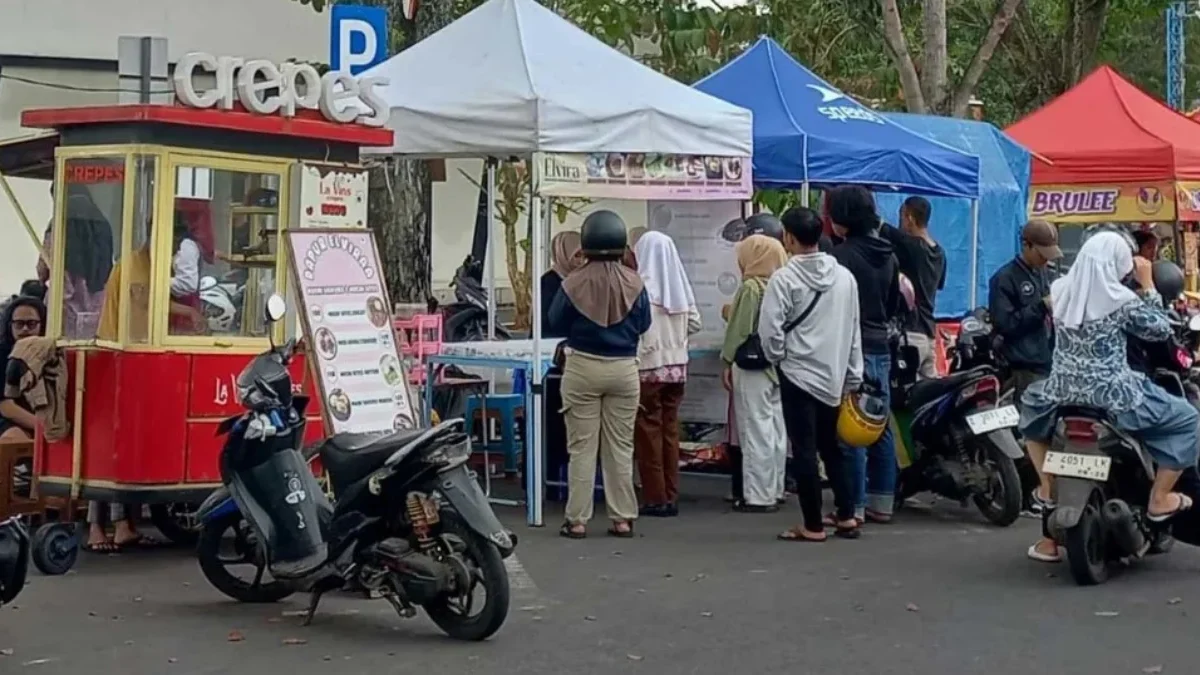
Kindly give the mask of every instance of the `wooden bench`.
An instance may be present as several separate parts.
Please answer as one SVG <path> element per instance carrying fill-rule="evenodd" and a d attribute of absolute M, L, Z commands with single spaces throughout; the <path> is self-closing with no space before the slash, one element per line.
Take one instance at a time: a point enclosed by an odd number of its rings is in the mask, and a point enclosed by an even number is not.
<path fill-rule="evenodd" d="M 24 460 L 32 464 L 34 445 L 32 441 L 0 441 L 0 521 L 14 515 L 41 514 L 45 507 L 41 500 L 17 496 L 13 479 L 17 465 Z M 30 481 L 34 480 L 31 474 Z"/>

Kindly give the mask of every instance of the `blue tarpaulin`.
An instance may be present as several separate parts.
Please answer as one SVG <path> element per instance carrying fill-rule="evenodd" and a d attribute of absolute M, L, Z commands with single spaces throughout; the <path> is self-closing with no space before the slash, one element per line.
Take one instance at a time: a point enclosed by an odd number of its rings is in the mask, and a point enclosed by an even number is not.
<path fill-rule="evenodd" d="M 979 192 L 979 160 L 975 156 L 914 133 L 852 99 L 807 69 L 770 38 L 764 37 L 731 62 L 694 85 L 699 90 L 753 111 L 753 175 L 756 186 L 767 188 L 797 188 L 806 183 L 811 185 L 862 184 L 879 191 L 894 189 L 923 194 L 975 198 Z"/>
<path fill-rule="evenodd" d="M 986 305 L 988 281 L 997 269 L 1015 256 L 1019 249 L 1019 232 L 1025 221 L 1030 177 L 1030 153 L 991 124 L 963 119 L 898 113 L 886 115 L 891 121 L 913 131 L 979 157 L 978 246 L 972 246 L 972 209 L 970 200 L 938 197 L 930 199 L 932 210 L 930 226 L 932 235 L 945 248 L 948 264 L 946 287 L 938 295 L 935 311 L 937 317 L 960 317 L 970 310 L 971 249 L 978 251 L 975 275 L 976 305 Z M 898 223 L 900 205 L 910 194 L 875 194 L 881 217 L 887 222 Z"/>

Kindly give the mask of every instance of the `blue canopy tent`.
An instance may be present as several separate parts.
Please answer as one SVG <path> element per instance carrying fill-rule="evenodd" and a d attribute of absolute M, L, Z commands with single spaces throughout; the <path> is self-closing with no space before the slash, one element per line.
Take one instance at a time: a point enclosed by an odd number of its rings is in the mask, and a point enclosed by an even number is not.
<path fill-rule="evenodd" d="M 978 157 L 980 161 L 978 211 L 979 228 L 973 239 L 973 213 L 969 203 L 961 199 L 934 197 L 930 199 L 932 207 L 931 232 L 945 249 L 948 262 L 946 287 L 939 295 L 935 311 L 937 318 L 960 317 L 971 310 L 971 279 L 974 274 L 974 287 L 979 304 L 986 303 L 988 280 L 997 269 L 1015 256 L 1019 249 L 1019 232 L 1025 221 L 1031 169 L 1030 153 L 991 124 L 955 118 L 894 113 L 887 115 L 888 119 L 908 129 Z M 884 220 L 896 223 L 901 203 L 913 192 L 893 194 L 877 194 L 877 204 Z M 979 251 L 972 265 L 971 249 Z"/>
<path fill-rule="evenodd" d="M 809 185 L 863 184 L 882 190 L 898 189 L 926 195 L 976 198 L 979 193 L 979 158 L 925 137 L 897 124 L 854 100 L 808 70 L 772 39 L 762 36 L 755 44 L 725 66 L 694 85 L 699 90 L 753 111 L 753 174 L 756 186 L 767 188 L 789 188 L 806 190 Z"/>

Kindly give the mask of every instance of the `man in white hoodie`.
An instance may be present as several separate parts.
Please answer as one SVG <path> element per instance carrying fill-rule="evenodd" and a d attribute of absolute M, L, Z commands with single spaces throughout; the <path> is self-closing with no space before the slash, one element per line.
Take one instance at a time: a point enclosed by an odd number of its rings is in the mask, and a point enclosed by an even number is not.
<path fill-rule="evenodd" d="M 778 536 L 787 541 L 825 541 L 826 535 L 822 510 L 822 493 L 817 457 L 821 458 L 833 491 L 837 510 L 833 518 L 838 537 L 855 538 L 860 534 L 855 516 L 851 458 L 840 448 L 837 435 L 838 410 L 844 393 L 855 390 L 862 384 L 863 366 L 857 280 L 829 254 L 818 251 L 823 228 L 818 215 L 809 208 L 794 208 L 783 214 L 784 244 L 793 257 L 770 278 L 761 308 L 758 331 L 766 358 L 778 366 L 786 429 L 793 448 L 793 466 L 804 523 Z"/>

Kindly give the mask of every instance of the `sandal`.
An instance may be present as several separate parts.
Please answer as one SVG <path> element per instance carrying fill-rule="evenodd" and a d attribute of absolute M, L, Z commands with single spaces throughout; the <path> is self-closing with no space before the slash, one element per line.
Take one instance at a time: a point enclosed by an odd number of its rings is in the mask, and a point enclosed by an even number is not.
<path fill-rule="evenodd" d="M 564 522 L 559 531 L 559 536 L 570 539 L 585 539 L 587 536 L 586 530 L 580 531 L 574 529 L 576 526 L 569 522 Z"/>
<path fill-rule="evenodd" d="M 1188 496 L 1178 492 L 1172 493 L 1178 497 L 1178 503 L 1175 509 L 1168 512 L 1159 514 L 1153 514 L 1148 511 L 1146 516 L 1149 521 L 1155 523 L 1162 523 L 1190 509 L 1194 506 L 1194 501 Z"/>
<path fill-rule="evenodd" d="M 619 523 L 613 523 L 607 530 L 607 535 L 618 538 L 634 538 L 633 522 L 626 521 L 624 523 L 628 529 L 619 529 Z"/>
<path fill-rule="evenodd" d="M 835 513 L 829 513 L 824 516 L 822 522 L 827 527 L 838 527 L 838 520 Z M 854 518 L 857 527 L 860 527 L 865 524 L 863 519 Z"/>
<path fill-rule="evenodd" d="M 138 535 L 137 537 L 123 542 L 118 542 L 114 539 L 112 543 L 118 552 L 130 550 L 146 550 L 162 548 L 168 545 L 167 542 L 162 541 L 146 535 Z"/>
<path fill-rule="evenodd" d="M 779 512 L 779 506 L 775 504 L 767 505 L 754 505 L 748 504 L 744 502 L 735 502 L 733 506 L 733 511 L 740 513 L 744 513 L 767 514 Z"/>
<path fill-rule="evenodd" d="M 825 543 L 828 539 L 827 535 L 820 538 L 815 538 L 801 528 L 792 528 L 777 535 L 776 539 L 782 541 L 800 543 Z"/>
<path fill-rule="evenodd" d="M 110 540 L 106 540 L 99 542 L 89 542 L 80 547 L 85 552 L 94 554 L 111 555 L 120 553 L 120 547 Z"/>
<path fill-rule="evenodd" d="M 1030 546 L 1027 552 L 1027 557 L 1032 560 L 1044 563 L 1059 563 L 1063 560 L 1061 549 L 1056 545 L 1054 554 L 1044 553 L 1038 549 L 1039 541 Z"/>
<path fill-rule="evenodd" d="M 851 540 L 860 538 L 861 534 L 861 525 L 857 525 L 852 527 L 840 526 L 835 526 L 834 536 L 844 539 L 848 539 Z"/>
<path fill-rule="evenodd" d="M 866 522 L 870 522 L 876 524 L 883 524 L 881 525 L 891 524 L 893 520 L 893 515 L 868 509 L 864 513 Z"/>

